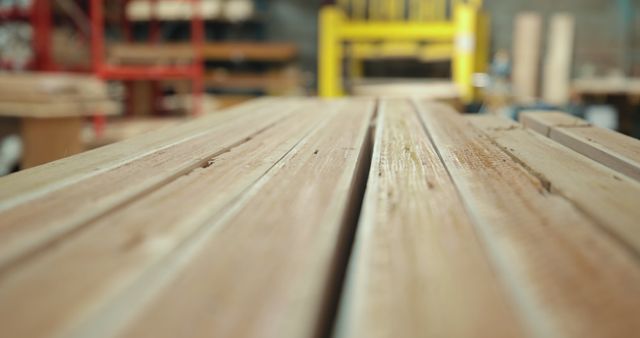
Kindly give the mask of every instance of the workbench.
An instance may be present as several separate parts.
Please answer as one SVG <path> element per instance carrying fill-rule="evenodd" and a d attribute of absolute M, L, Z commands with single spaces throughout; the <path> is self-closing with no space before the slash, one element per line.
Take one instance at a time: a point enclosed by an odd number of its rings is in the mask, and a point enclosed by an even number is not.
<path fill-rule="evenodd" d="M 616 169 L 610 162 L 563 145 L 551 131 L 569 133 L 574 129 L 595 127 L 534 116 L 524 125 L 494 116 L 463 116 L 444 104 L 421 100 L 360 98 L 334 100 L 265 98 L 175 126 L 0 178 L 0 326 L 3 337 L 167 337 L 487 337 L 634 337 L 640 330 L 640 181 Z M 611 133 L 599 130 L 583 146 L 619 154 Z M 638 140 L 624 139 L 625 147 L 640 148 Z M 632 166 L 640 162 L 632 153 L 625 153 Z"/>

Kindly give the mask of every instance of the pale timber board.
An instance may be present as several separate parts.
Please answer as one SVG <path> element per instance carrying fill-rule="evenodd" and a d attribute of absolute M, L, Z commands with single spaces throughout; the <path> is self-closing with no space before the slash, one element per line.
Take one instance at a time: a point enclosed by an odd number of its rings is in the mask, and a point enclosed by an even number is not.
<path fill-rule="evenodd" d="M 520 123 L 526 127 L 531 129 L 545 136 L 550 137 L 551 129 L 555 127 L 587 127 L 591 125 L 588 122 L 581 119 L 565 113 L 555 112 L 528 112 L 520 114 L 519 119 Z"/>
<path fill-rule="evenodd" d="M 70 100 L 66 101 L 58 100 L 52 100 L 48 102 L 29 102 L 7 101 L 0 101 L 0 116 L 35 118 L 56 118 L 80 116 L 91 116 L 96 114 L 105 115 L 116 115 L 120 113 L 120 106 L 115 102 L 104 99 L 102 100 L 86 100 L 80 99 L 78 100 Z"/>
<path fill-rule="evenodd" d="M 525 127 L 540 126 L 532 129 L 587 157 L 636 180 L 640 180 L 640 141 L 631 137 L 607 129 L 594 126 L 583 120 L 561 112 L 551 112 L 547 113 L 526 113 L 520 116 L 520 120 Z M 547 133 L 539 132 L 544 129 Z"/>
<path fill-rule="evenodd" d="M 96 77 L 83 75 L 73 74 L 37 72 L 29 72 L 27 73 L 4 73 L 0 74 L 0 97 L 20 100 L 37 97 L 67 97 L 71 96 L 88 99 L 105 99 L 107 92 L 107 86 L 105 82 Z"/>
<path fill-rule="evenodd" d="M 366 337 L 375 338 L 390 337 L 521 337 L 525 335 L 516 314 L 498 280 L 453 183 L 426 134 L 410 100 L 382 100 L 378 113 L 372 163 L 365 198 L 352 254 L 336 332 L 338 337 Z"/>
<path fill-rule="evenodd" d="M 327 103 L 317 103 L 287 117 L 283 121 L 224 153 L 212 158 L 205 168 L 200 167 L 178 178 L 155 191 L 143 196 L 87 225 L 85 230 L 66 237 L 62 243 L 48 248 L 34 257 L 0 274 L 0 325 L 4 334 L 15 337 L 83 336 L 83 328 L 90 330 L 84 334 L 95 334 L 98 327 L 108 330 L 110 326 L 99 322 L 111 317 L 104 314 L 114 302 L 123 301 L 123 293 L 140 282 L 147 287 L 154 280 L 143 280 L 144 275 L 155 267 L 164 265 L 164 259 L 179 250 L 207 224 L 220 218 L 237 199 L 276 164 L 308 133 L 328 120 L 331 115 Z M 84 196 L 90 199 L 91 191 L 86 191 Z M 179 315 L 186 323 L 188 317 Z"/>
<path fill-rule="evenodd" d="M 204 135 L 210 133 L 212 128 L 225 128 L 228 123 L 235 123 L 243 119 L 245 124 L 254 119 L 259 119 L 283 108 L 282 106 L 270 106 L 276 99 L 260 99 L 219 113 L 213 114 L 167 130 L 153 132 L 134 138 L 37 167 L 0 178 L 0 210 L 4 210 L 9 207 L 64 186 L 120 166 L 139 158 Z M 289 103 L 294 104 L 298 100 L 292 99 Z"/>
<path fill-rule="evenodd" d="M 568 148 L 523 127 L 504 129 L 498 127 L 504 124 L 503 119 L 489 116 L 482 116 L 470 120 L 481 129 L 499 146 L 516 160 L 521 162 L 548 185 L 551 192 L 561 195 L 571 201 L 583 212 L 592 217 L 621 241 L 627 244 L 636 254 L 640 253 L 640 210 L 637 203 L 640 199 L 640 183 L 575 152 Z"/>
<path fill-rule="evenodd" d="M 372 101 L 354 100 L 339 109 L 328 123 L 305 139 L 284 159 L 244 196 L 230 215 L 212 226 L 211 231 L 199 237 L 201 243 L 181 269 L 173 273 L 174 277 L 143 310 L 117 337 L 154 337 L 158 338 L 186 336 L 197 337 L 310 337 L 323 336 L 330 304 L 336 296 L 333 289 L 339 281 L 335 272 L 346 254 L 348 233 L 353 231 L 353 217 L 366 171 L 369 126 L 374 106 Z"/>
<path fill-rule="evenodd" d="M 77 228 L 114 208 L 126 203 L 137 196 L 153 189 L 200 166 L 206 165 L 207 161 L 225 151 L 244 142 L 259 132 L 295 112 L 295 107 L 304 107 L 304 104 L 288 104 L 284 100 L 282 104 L 273 103 L 272 109 L 251 112 L 215 126 L 210 126 L 208 131 L 194 138 L 160 149 L 156 148 L 148 149 L 149 153 L 140 157 L 121 162 L 109 163 L 112 167 L 28 200 L 0 212 L 0 268 L 11 261 Z M 85 167 L 83 159 L 79 157 L 78 161 L 69 161 L 59 167 L 66 172 L 76 164 Z M 307 108 L 312 107 L 313 103 L 309 102 Z M 12 181 L 10 176 L 5 179 Z"/>
<path fill-rule="evenodd" d="M 529 103 L 534 101 L 538 96 L 540 58 L 542 27 L 542 19 L 540 15 L 534 12 L 525 12 L 517 15 L 515 19 L 514 29 L 513 52 L 513 81 L 514 93 L 517 101 L 521 103 Z"/>
<path fill-rule="evenodd" d="M 520 312 L 525 318 L 535 337 L 621 337 L 632 336 L 640 330 L 637 314 L 640 309 L 640 270 L 634 255 L 612 238 L 594 222 L 576 209 L 570 202 L 560 196 L 547 192 L 540 181 L 489 140 L 483 133 L 475 129 L 460 115 L 443 105 L 422 102 L 418 104 L 421 117 L 458 190 L 495 265 L 496 272 L 504 282 Z"/>
<path fill-rule="evenodd" d="M 557 105 L 564 105 L 568 103 L 570 98 L 570 86 L 572 67 L 573 54 L 574 50 L 575 21 L 572 15 L 564 13 L 553 14 L 550 20 L 550 25 L 548 35 L 548 41 L 547 54 L 545 58 L 543 86 L 543 90 L 542 97 L 545 102 Z"/>

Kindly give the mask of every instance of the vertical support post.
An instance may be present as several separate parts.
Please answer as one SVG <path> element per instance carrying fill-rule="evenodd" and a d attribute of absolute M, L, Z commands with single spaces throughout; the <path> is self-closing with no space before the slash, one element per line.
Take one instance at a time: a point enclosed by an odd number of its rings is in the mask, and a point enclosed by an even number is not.
<path fill-rule="evenodd" d="M 31 21 L 35 31 L 34 36 L 34 47 L 36 58 L 36 63 L 35 68 L 40 71 L 52 71 L 55 67 L 53 60 L 52 49 L 52 22 L 51 3 L 47 0 L 35 0 L 32 6 Z"/>
<path fill-rule="evenodd" d="M 475 72 L 480 73 L 487 73 L 490 60 L 489 52 L 490 46 L 490 36 L 491 24 L 489 15 L 484 11 L 480 9 L 478 12 L 477 33 L 477 44 L 475 60 Z M 476 88 L 473 95 L 474 99 L 482 99 L 482 93 Z"/>
<path fill-rule="evenodd" d="M 318 72 L 319 76 L 318 82 L 319 86 L 319 95 L 323 97 L 337 97 L 343 95 L 342 82 L 342 61 L 343 51 L 342 42 L 340 38 L 340 28 L 343 18 L 341 11 L 334 6 L 325 6 L 320 10 L 319 49 L 320 52 Z"/>
<path fill-rule="evenodd" d="M 204 89 L 204 54 L 205 33 L 204 22 L 200 12 L 201 6 L 201 0 L 190 0 L 192 8 L 191 35 L 194 52 L 193 67 L 195 73 L 193 79 L 193 105 L 192 107 L 194 116 L 198 116 L 204 113 L 203 109 Z"/>
<path fill-rule="evenodd" d="M 104 27 L 103 4 L 103 0 L 91 0 L 90 8 L 90 12 L 92 27 L 91 45 L 93 62 L 94 72 L 97 72 L 98 77 L 102 77 L 102 71 L 104 63 Z"/>
<path fill-rule="evenodd" d="M 464 3 L 459 3 L 455 9 L 454 17 L 456 28 L 456 32 L 453 63 L 453 77 L 461 92 L 461 96 L 464 102 L 470 102 L 474 99 L 473 86 L 473 75 L 475 71 L 475 60 L 477 47 L 476 34 L 476 28 L 478 24 L 478 10 L 475 6 Z"/>

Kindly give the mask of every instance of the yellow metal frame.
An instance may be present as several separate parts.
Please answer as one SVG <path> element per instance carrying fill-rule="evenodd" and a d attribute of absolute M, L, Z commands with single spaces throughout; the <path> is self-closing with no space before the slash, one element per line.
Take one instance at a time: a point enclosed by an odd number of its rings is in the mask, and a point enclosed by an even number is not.
<path fill-rule="evenodd" d="M 425 60 L 451 59 L 453 81 L 459 85 L 464 101 L 469 102 L 477 98 L 477 94 L 473 88 L 473 73 L 484 71 L 488 56 L 488 18 L 481 10 L 482 0 L 449 0 L 454 7 L 452 19 L 446 19 L 446 0 L 414 0 L 409 2 L 409 18 L 404 19 L 404 1 L 384 0 L 340 0 L 337 6 L 325 6 L 320 12 L 319 63 L 319 95 L 325 97 L 335 97 L 345 95 L 342 83 L 343 61 L 346 51 L 350 57 L 350 69 L 352 74 L 358 75 L 362 73 L 360 60 L 380 56 L 413 56 Z M 351 8 L 351 18 L 347 17 L 344 8 Z"/>

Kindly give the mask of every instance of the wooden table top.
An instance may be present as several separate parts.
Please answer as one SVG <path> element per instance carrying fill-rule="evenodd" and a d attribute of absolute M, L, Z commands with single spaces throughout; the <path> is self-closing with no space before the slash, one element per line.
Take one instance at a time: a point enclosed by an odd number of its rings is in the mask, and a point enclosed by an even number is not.
<path fill-rule="evenodd" d="M 614 142 L 639 150 L 638 140 L 620 140 L 601 130 L 590 131 L 593 137 L 583 138 L 577 128 L 596 128 L 582 123 L 557 124 L 558 118 L 537 117 L 523 125 L 494 116 L 465 117 L 444 104 L 420 100 L 359 98 L 334 100 L 265 98 L 182 124 L 0 178 L 0 337 L 294 337 L 634 337 L 640 330 L 640 181 L 616 166 L 621 161 L 632 167 L 638 163 L 633 152 L 625 152 Z"/>

